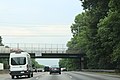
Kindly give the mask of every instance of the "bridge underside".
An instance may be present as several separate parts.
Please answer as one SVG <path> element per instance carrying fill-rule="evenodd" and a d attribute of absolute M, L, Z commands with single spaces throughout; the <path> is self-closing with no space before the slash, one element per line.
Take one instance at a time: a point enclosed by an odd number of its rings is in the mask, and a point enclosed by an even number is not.
<path fill-rule="evenodd" d="M 35 56 L 35 58 L 79 58 L 83 56 L 79 54 L 61 54 L 49 53 L 45 53 L 43 54 L 41 55 L 43 56 Z"/>
<path fill-rule="evenodd" d="M 40 56 L 35 56 L 35 53 L 29 53 L 31 56 L 31 58 L 79 58 L 84 56 L 81 54 L 71 54 L 65 53 L 63 54 L 59 53 L 55 54 L 57 53 L 42 53 L 42 55 Z M 10 54 L 11 53 L 0 53 L 0 58 L 9 58 Z"/>

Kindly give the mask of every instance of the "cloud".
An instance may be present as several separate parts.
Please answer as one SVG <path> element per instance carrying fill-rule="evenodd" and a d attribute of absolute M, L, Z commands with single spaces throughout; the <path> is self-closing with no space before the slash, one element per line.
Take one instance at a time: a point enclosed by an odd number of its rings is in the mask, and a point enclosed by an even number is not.
<path fill-rule="evenodd" d="M 5 36 L 14 35 L 22 35 L 31 34 L 30 31 L 29 31 L 24 28 L 21 28 L 17 27 L 19 28 L 15 27 L 1 27 L 0 30 L 0 35 L 7 35 Z"/>
<path fill-rule="evenodd" d="M 13 27 L 9 26 L 11 27 L 6 26 L 8 27 L 2 26 L 4 27 L 0 27 L 0 35 L 3 36 L 1 35 L 8 36 L 58 36 L 56 35 L 60 36 L 64 36 L 71 35 L 71 33 L 70 26 L 68 25 L 40 25 L 42 26 L 36 25 L 38 26 L 19 26 Z"/>

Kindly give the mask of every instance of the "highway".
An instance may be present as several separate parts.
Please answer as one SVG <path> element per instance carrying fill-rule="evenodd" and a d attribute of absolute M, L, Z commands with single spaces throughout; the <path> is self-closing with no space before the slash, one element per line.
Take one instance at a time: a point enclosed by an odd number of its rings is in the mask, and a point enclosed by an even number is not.
<path fill-rule="evenodd" d="M 0 74 L 0 80 L 120 80 L 120 76 L 116 75 L 101 74 L 100 73 L 86 72 L 77 72 L 74 71 L 70 72 L 62 72 L 62 74 L 61 75 L 57 74 L 54 74 L 50 75 L 49 72 L 42 72 L 34 73 L 34 77 L 30 78 L 28 78 L 24 76 L 22 78 L 16 79 L 11 79 L 10 75 L 8 74 Z"/>

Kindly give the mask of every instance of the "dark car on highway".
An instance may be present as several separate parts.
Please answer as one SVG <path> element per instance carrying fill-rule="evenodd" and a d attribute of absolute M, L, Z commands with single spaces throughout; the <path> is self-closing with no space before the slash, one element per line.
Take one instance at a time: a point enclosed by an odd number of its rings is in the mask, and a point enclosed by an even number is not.
<path fill-rule="evenodd" d="M 49 66 L 45 66 L 44 68 L 44 72 L 48 72 L 49 70 Z"/>
<path fill-rule="evenodd" d="M 54 66 L 56 67 L 51 67 L 50 70 L 50 74 L 54 73 L 58 73 L 61 74 L 61 69 L 62 68 L 58 67 Z"/>

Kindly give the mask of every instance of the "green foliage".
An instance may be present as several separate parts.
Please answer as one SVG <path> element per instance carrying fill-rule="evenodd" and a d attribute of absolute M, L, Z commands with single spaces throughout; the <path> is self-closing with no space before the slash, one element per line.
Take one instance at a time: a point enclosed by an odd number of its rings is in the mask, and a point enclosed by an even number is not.
<path fill-rule="evenodd" d="M 59 61 L 59 65 L 61 68 L 65 68 L 70 71 L 73 70 L 80 70 L 80 60 L 78 59 L 62 59 Z"/>
<path fill-rule="evenodd" d="M 0 35 L 0 43 L 2 43 L 2 37 Z"/>
<path fill-rule="evenodd" d="M 119 67 L 120 69 L 120 55 L 119 53 L 120 49 L 119 51 L 120 47 L 120 34 L 119 36 L 120 30 L 120 26 L 119 28 L 120 22 L 120 6 L 117 4 L 120 3 L 120 1 L 115 0 L 111 0 L 109 4 L 110 10 L 109 8 L 108 16 L 103 19 L 102 19 L 98 25 L 99 29 L 98 30 L 98 37 L 99 35 L 102 42 L 102 44 L 104 55 L 105 53 L 107 57 L 108 55 L 110 59 L 109 60 L 111 64 L 112 62 L 111 66 L 114 68 L 118 68 Z"/>
<path fill-rule="evenodd" d="M 87 22 L 88 18 L 87 13 L 81 13 L 83 14 L 78 14 L 75 18 L 74 24 L 73 25 L 72 23 L 71 30 L 73 34 L 73 38 L 71 38 L 71 42 L 70 40 L 67 45 L 68 47 L 68 48 L 67 52 L 70 53 L 74 53 L 85 54 L 86 52 L 86 47 L 88 44 L 87 45 L 88 41 L 87 37 L 88 35 L 87 36 L 88 32 L 87 25 L 88 23 Z M 60 61 L 60 65 L 63 67 L 65 67 L 69 70 L 81 70 L 81 64 L 80 59 L 63 59 Z"/>
<path fill-rule="evenodd" d="M 72 50 L 78 53 L 85 53 L 85 49 L 84 48 L 86 47 L 83 47 L 87 45 L 87 30 L 88 32 L 86 25 L 87 25 L 86 20 L 87 20 L 87 16 L 86 15 L 88 14 L 83 13 L 78 15 L 75 17 L 75 22 L 76 23 L 72 24 L 71 28 L 73 35 L 73 39 L 72 37 L 71 41 L 69 41 L 67 45 L 68 47 L 68 51 L 71 50 Z"/>
<path fill-rule="evenodd" d="M 8 59 L 2 59 L 1 57 L 0 62 L 1 63 L 5 64 L 4 65 L 4 69 L 8 69 Z M 0 35 L 0 46 L 4 46 L 2 42 L 2 37 Z"/>
<path fill-rule="evenodd" d="M 8 59 L 5 59 L 1 58 L 0 61 L 0 63 L 3 63 L 4 65 L 4 69 L 8 69 L 9 68 Z"/>
<path fill-rule="evenodd" d="M 75 53 L 86 54 L 84 63 L 88 65 L 87 66 L 86 68 L 99 69 L 118 69 L 120 70 L 120 32 L 120 0 L 81 0 L 83 4 L 83 9 L 84 7 L 85 12 L 77 15 L 75 18 L 74 24 L 72 24 L 71 29 L 72 34 L 73 32 L 73 36 L 67 45 L 68 49 L 67 51 L 70 52 Z M 60 64 L 63 66 L 68 66 L 69 69 L 73 69 L 75 68 L 71 65 L 76 65 L 74 64 L 77 60 L 68 59 L 64 59 L 60 61 Z"/>
<path fill-rule="evenodd" d="M 0 46 L 3 46 L 2 41 L 2 37 L 0 35 Z"/>
<path fill-rule="evenodd" d="M 44 66 L 39 64 L 37 61 L 34 60 L 36 59 L 32 59 L 32 63 L 33 67 L 38 68 L 43 68 Z"/>

